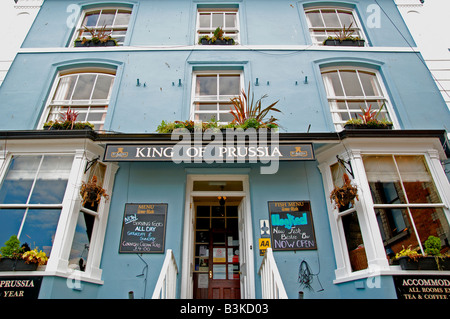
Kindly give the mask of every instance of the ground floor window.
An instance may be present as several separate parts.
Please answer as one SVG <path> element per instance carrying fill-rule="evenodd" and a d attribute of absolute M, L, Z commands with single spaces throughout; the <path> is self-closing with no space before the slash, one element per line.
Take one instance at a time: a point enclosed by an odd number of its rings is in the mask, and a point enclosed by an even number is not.
<path fill-rule="evenodd" d="M 84 182 L 91 181 L 94 175 L 98 185 L 102 187 L 106 194 L 110 194 L 114 180 L 114 174 L 117 168 L 114 164 L 110 163 L 106 165 L 97 161 L 103 149 L 88 141 L 82 141 L 75 145 L 58 141 L 58 147 L 48 146 L 37 152 L 37 146 L 9 143 L 5 158 L 0 158 L 4 165 L 0 165 L 3 169 L 0 173 L 0 247 L 13 235 L 17 235 L 21 245 L 25 243 L 32 249 L 37 248 L 45 252 L 49 259 L 44 271 L 53 271 L 70 276 L 74 270 L 81 271 L 84 279 L 101 280 L 100 260 L 108 213 L 108 198 L 102 196 L 96 205 L 87 205 L 83 200 L 80 191 Z"/>
<path fill-rule="evenodd" d="M 18 155 L 11 158 L 9 166 L 0 188 L 0 242 L 4 243 L 12 235 L 16 235 L 22 243 L 27 243 L 31 249 L 38 248 L 50 255 L 66 189 L 67 183 L 73 160 L 73 155 Z"/>
<path fill-rule="evenodd" d="M 442 208 L 443 204 L 423 155 L 365 155 L 363 160 L 373 202 L 374 209 L 388 259 L 408 246 L 424 254 L 423 245 L 430 235 L 440 238 L 443 252 L 449 251 L 450 230 L 449 225 Z"/>
<path fill-rule="evenodd" d="M 450 232 L 449 219 L 450 213 L 446 204 L 450 195 L 450 186 L 442 167 L 438 151 L 430 148 L 433 143 L 419 142 L 413 151 L 402 142 L 390 144 L 387 141 L 385 147 L 396 152 L 380 152 L 380 144 L 373 148 L 369 140 L 347 143 L 345 147 L 338 146 L 333 157 L 328 154 L 323 158 L 319 152 L 318 157 L 326 191 L 328 198 L 336 186 L 342 186 L 345 176 L 358 190 L 358 198 L 348 205 L 342 206 L 336 205 L 329 197 L 329 219 L 333 238 L 337 264 L 336 275 L 338 281 L 350 278 L 357 272 L 367 270 L 368 275 L 372 269 L 388 271 L 396 271 L 395 254 L 408 247 L 415 249 L 421 254 L 425 254 L 424 243 L 431 236 L 439 238 L 441 243 L 441 253 L 445 255 L 450 249 Z M 422 147 L 423 152 L 418 151 Z"/>

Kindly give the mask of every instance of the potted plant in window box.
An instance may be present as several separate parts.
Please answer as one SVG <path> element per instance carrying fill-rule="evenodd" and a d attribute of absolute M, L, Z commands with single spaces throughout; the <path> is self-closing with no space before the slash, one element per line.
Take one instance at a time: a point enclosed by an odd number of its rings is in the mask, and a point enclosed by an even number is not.
<path fill-rule="evenodd" d="M 94 175 L 88 182 L 82 182 L 82 185 L 80 189 L 80 194 L 82 198 L 82 205 L 87 208 L 96 211 L 96 210 L 101 199 L 103 197 L 108 200 L 109 196 L 106 192 L 106 190 L 102 188 L 102 186 L 97 184 L 98 180 L 97 176 Z"/>
<path fill-rule="evenodd" d="M 354 37 L 351 35 L 355 32 L 351 29 L 353 22 L 349 25 L 349 26 L 347 29 L 345 26 L 338 33 L 337 32 L 335 37 L 328 37 L 323 43 L 324 45 L 329 46 L 354 46 L 363 47 L 365 44 L 365 40 L 361 39 L 358 37 Z"/>
<path fill-rule="evenodd" d="M 45 253 L 36 249 L 30 250 L 29 246 L 25 243 L 21 246 L 17 236 L 12 235 L 9 240 L 5 242 L 5 246 L 0 248 L 1 255 L 0 262 L 0 271 L 32 271 L 36 270 L 39 265 L 45 265 L 48 259 Z"/>
<path fill-rule="evenodd" d="M 405 249 L 403 246 L 403 250 L 396 254 L 394 261 L 400 265 L 403 270 L 450 270 L 450 257 L 446 255 L 442 255 L 440 251 L 441 249 L 441 241 L 438 237 L 431 236 L 424 242 L 425 254 L 423 255 L 418 253 L 419 247 L 415 249 L 411 249 L 411 246 Z"/>
<path fill-rule="evenodd" d="M 345 129 L 392 129 L 393 123 L 385 119 L 379 121 L 378 117 L 381 111 L 385 104 L 383 104 L 378 111 L 372 111 L 371 109 L 372 105 L 371 104 L 367 110 L 361 109 L 363 114 L 359 114 L 360 119 L 351 119 L 346 122 L 344 126 Z"/>
<path fill-rule="evenodd" d="M 86 31 L 92 35 L 90 39 L 83 37 L 82 39 L 78 38 L 75 40 L 74 47 L 89 47 L 112 46 L 117 46 L 117 41 L 111 37 L 111 32 L 106 31 L 106 26 L 105 26 L 98 30 L 91 28 L 84 27 Z"/>
<path fill-rule="evenodd" d="M 336 186 L 332 191 L 330 195 L 330 199 L 333 204 L 333 201 L 338 209 L 349 207 L 350 204 L 355 205 L 355 199 L 359 201 L 358 195 L 358 191 L 357 187 L 352 184 L 350 179 L 346 172 L 343 175 L 343 180 L 344 182 L 342 186 Z"/>
<path fill-rule="evenodd" d="M 95 126 L 88 122 L 77 122 L 78 113 L 69 109 L 65 112 L 60 114 L 60 120 L 51 121 L 44 123 L 44 129 L 49 130 L 78 130 L 82 129 L 93 130 Z"/>
<path fill-rule="evenodd" d="M 210 38 L 210 37 L 206 35 L 201 37 L 199 40 L 199 44 L 206 45 L 231 45 L 235 44 L 235 42 L 233 38 L 229 37 L 224 37 L 223 35 L 224 33 L 222 29 L 223 28 L 217 27 L 214 32 L 214 36 Z"/>

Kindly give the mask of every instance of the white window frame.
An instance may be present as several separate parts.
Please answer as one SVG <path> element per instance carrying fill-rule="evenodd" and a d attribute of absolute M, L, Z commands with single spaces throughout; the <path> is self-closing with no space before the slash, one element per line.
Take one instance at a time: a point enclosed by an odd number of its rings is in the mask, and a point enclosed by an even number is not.
<path fill-rule="evenodd" d="M 231 108 L 230 98 L 235 96 L 225 96 L 224 98 L 220 99 L 213 98 L 209 99 L 197 99 L 196 94 L 196 77 L 199 75 L 214 75 L 218 77 L 222 75 L 240 75 L 240 88 L 239 92 L 241 92 L 244 87 L 244 76 L 242 70 L 211 70 L 209 71 L 194 71 L 192 78 L 191 104 L 190 116 L 190 120 L 195 121 L 196 114 L 208 114 L 215 115 L 216 120 L 219 120 L 219 113 L 225 114 L 230 113 L 231 109 L 227 110 L 219 110 L 219 104 L 228 103 Z M 197 102 L 216 103 L 217 107 L 215 111 L 197 111 L 195 110 Z M 227 124 L 228 122 L 219 121 L 218 124 Z M 219 85 L 216 90 L 219 91 Z"/>
<path fill-rule="evenodd" d="M 385 104 L 380 114 L 380 119 L 383 118 L 383 114 L 387 113 L 393 124 L 393 128 L 400 128 L 394 111 L 382 78 L 377 70 L 369 68 L 350 66 L 336 66 L 332 67 L 325 67 L 320 70 L 324 86 L 331 115 L 336 131 L 340 131 L 344 129 L 344 125 L 347 120 L 343 120 L 340 113 L 345 113 L 351 119 L 351 113 L 363 114 L 360 109 L 352 110 L 347 107 L 346 109 L 338 109 L 337 100 L 346 102 L 359 101 L 364 101 L 364 105 L 360 105 L 363 109 L 367 110 L 372 103 L 367 101 L 374 100 L 381 100 L 385 102 Z M 339 78 L 342 86 L 345 88 L 342 84 L 339 71 L 356 71 L 360 82 L 359 74 L 360 72 L 365 73 L 370 73 L 374 75 L 382 95 L 372 96 L 367 95 L 359 96 L 346 96 L 344 91 L 344 96 L 329 95 L 331 94 L 327 93 L 332 91 L 332 85 L 324 76 L 324 74 L 332 72 L 338 72 Z M 373 111 L 379 109 L 373 104 L 371 110 Z M 360 84 L 362 88 L 361 81 Z"/>
<path fill-rule="evenodd" d="M 59 72 L 54 82 L 43 113 L 38 125 L 38 129 L 41 129 L 46 122 L 51 121 L 59 120 L 59 114 L 64 113 L 69 108 L 79 108 L 83 109 L 82 115 L 83 114 L 87 113 L 86 117 L 90 114 L 103 114 L 102 119 L 96 121 L 87 119 L 87 121 L 94 125 L 96 130 L 103 130 L 105 121 L 116 76 L 116 70 L 104 68 L 88 68 L 84 69 L 73 69 L 63 72 Z M 92 95 L 95 90 L 91 90 L 91 95 L 89 100 L 71 100 L 73 99 L 58 101 L 54 101 L 54 97 L 58 88 L 61 79 L 68 76 L 75 76 L 81 74 L 92 74 L 108 76 L 113 78 L 110 88 L 108 98 L 106 99 L 92 99 Z M 76 121 L 81 121 L 79 117 Z"/>
<path fill-rule="evenodd" d="M 100 15 L 103 10 L 116 10 L 115 16 L 114 20 L 115 20 L 119 11 L 128 11 L 130 14 L 130 19 L 131 21 L 132 8 L 127 6 L 103 6 L 99 7 L 96 7 L 83 10 L 79 20 L 77 24 L 72 38 L 69 44 L 69 47 L 74 47 L 74 43 L 77 38 L 83 38 L 79 35 L 84 33 L 84 27 L 83 22 L 87 14 L 97 11 L 100 11 Z M 117 45 L 121 46 L 123 45 L 128 32 L 129 24 L 125 25 L 114 25 L 113 21 L 113 27 L 104 29 L 107 31 L 112 31 L 111 37 L 114 38 L 114 31 L 126 31 L 126 34 L 124 36 L 124 41 L 117 40 Z M 96 27 L 87 27 L 95 30 L 99 30 L 103 28 L 103 25 L 98 25 L 98 20 Z M 88 39 L 90 38 L 90 34 L 89 36 L 84 36 Z"/>
<path fill-rule="evenodd" d="M 349 139 L 344 141 L 345 145 L 338 145 L 322 152 L 316 153 L 324 185 L 325 194 L 327 202 L 328 214 L 336 261 L 335 279 L 334 284 L 374 276 L 404 274 L 408 272 L 401 270 L 400 266 L 389 266 L 375 211 L 376 205 L 373 201 L 363 162 L 362 155 L 415 155 L 424 156 L 442 203 L 436 204 L 426 204 L 425 207 L 438 207 L 443 209 L 448 222 L 450 223 L 450 186 L 440 161 L 445 158 L 439 139 L 413 139 L 409 138 L 383 139 L 360 138 L 356 140 Z M 355 201 L 355 207 L 342 212 L 340 212 L 330 200 L 329 195 L 334 187 L 331 166 L 337 163 L 336 154 L 345 161 L 350 163 L 354 174 L 353 182 L 358 188 L 359 200 Z M 342 221 L 342 217 L 356 211 L 364 243 L 369 268 L 352 272 Z M 409 207 L 424 207 L 424 204 L 408 204 Z M 421 274 L 427 273 L 421 270 Z M 450 274 L 447 270 L 444 274 Z"/>
<path fill-rule="evenodd" d="M 313 7 L 308 7 L 304 9 L 308 26 L 309 28 L 309 32 L 313 45 L 324 45 L 323 42 L 328 36 L 335 37 L 337 32 L 339 32 L 339 28 L 325 26 L 325 20 L 324 22 L 322 11 L 325 10 L 333 10 L 335 11 L 339 21 L 341 31 L 344 25 L 337 12 L 343 12 L 352 15 L 354 23 L 351 29 L 354 32 L 352 36 L 357 37 L 357 35 L 360 39 L 365 40 L 366 38 L 360 21 L 357 14 L 353 8 L 340 7 L 336 6 L 315 6 Z M 308 17 L 308 13 L 313 11 L 319 11 L 320 16 L 322 20 L 324 27 L 317 27 L 312 25 L 310 20 Z M 322 40 L 317 40 L 318 36 L 313 35 L 315 31 L 321 31 L 325 32 L 325 38 Z M 350 26 L 345 25 L 346 30 Z M 367 40 L 365 44 L 367 46 Z"/>
<path fill-rule="evenodd" d="M 0 182 L 4 179 L 7 173 L 12 156 L 25 155 L 73 155 L 74 157 L 67 184 L 66 190 L 61 204 L 53 205 L 52 208 L 60 208 L 61 212 L 56 230 L 51 253 L 47 265 L 40 267 L 32 274 L 42 276 L 59 276 L 100 284 L 104 283 L 101 278 L 102 272 L 100 265 L 109 211 L 110 199 L 101 198 L 97 213 L 82 207 L 80 189 L 82 181 L 86 181 L 88 173 L 84 173 L 87 162 L 103 154 L 103 148 L 89 141 L 57 140 L 48 140 L 45 145 L 40 143 L 31 144 L 27 141 L 17 140 L 8 144 L 7 148 L 0 158 Z M 85 271 L 73 270 L 69 265 L 69 257 L 78 217 L 81 211 L 86 212 L 95 216 L 95 221 L 90 244 Z M 114 163 L 103 163 L 107 166 L 104 178 L 103 187 L 109 195 L 112 192 L 115 174 L 119 167 Z M 1 204 L 0 208 L 17 208 L 16 204 Z M 48 205 L 37 204 L 33 207 L 47 207 Z M 12 275 L 8 271 L 0 274 L 1 275 Z M 78 285 L 74 284 L 72 288 L 76 289 Z"/>
<path fill-rule="evenodd" d="M 213 14 L 214 13 L 223 13 L 223 25 L 219 27 L 221 27 L 224 32 L 224 37 L 229 37 L 233 38 L 236 44 L 240 43 L 240 33 L 239 12 L 239 8 L 222 8 L 218 9 L 210 8 L 197 8 L 196 31 L 196 35 L 195 44 L 198 44 L 199 39 L 203 36 L 207 35 L 211 37 L 214 35 L 214 32 L 217 27 L 212 26 L 212 17 L 210 17 L 210 26 L 207 28 L 200 28 L 200 15 L 207 13 Z M 235 14 L 236 18 L 236 28 L 227 28 L 225 25 L 225 14 Z"/>

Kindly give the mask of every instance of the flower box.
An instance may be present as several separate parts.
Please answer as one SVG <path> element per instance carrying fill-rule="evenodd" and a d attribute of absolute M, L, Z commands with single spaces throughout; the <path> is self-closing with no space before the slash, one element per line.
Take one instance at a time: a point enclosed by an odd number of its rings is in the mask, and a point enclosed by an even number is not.
<path fill-rule="evenodd" d="M 328 39 L 324 41 L 324 45 L 327 46 L 347 46 L 364 47 L 365 45 L 365 40 L 352 40 L 350 39 L 346 40 L 332 39 Z"/>
<path fill-rule="evenodd" d="M 74 46 L 77 47 L 99 47 L 112 46 L 116 46 L 117 44 L 115 40 L 108 40 L 105 42 L 88 40 L 83 43 L 83 41 L 81 40 L 76 40 Z"/>
<path fill-rule="evenodd" d="M 345 124 L 344 127 L 347 130 L 367 129 L 385 129 L 392 130 L 393 126 L 392 124 L 375 124 L 377 125 L 371 124 Z"/>
<path fill-rule="evenodd" d="M 446 257 L 445 258 L 439 257 L 429 256 L 412 259 L 406 256 L 404 257 L 399 257 L 398 261 L 403 271 L 404 270 L 450 270 L 450 258 Z"/>
<path fill-rule="evenodd" d="M 34 271 L 37 269 L 38 265 L 39 264 L 33 263 L 26 264 L 25 260 L 19 259 L 3 258 L 1 259 L 0 260 L 0 271 Z"/>

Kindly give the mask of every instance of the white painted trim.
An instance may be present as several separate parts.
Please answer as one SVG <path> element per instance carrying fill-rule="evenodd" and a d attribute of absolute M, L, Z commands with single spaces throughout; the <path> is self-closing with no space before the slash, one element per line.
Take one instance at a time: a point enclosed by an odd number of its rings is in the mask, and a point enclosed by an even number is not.
<path fill-rule="evenodd" d="M 304 45 L 244 45 L 222 46 L 210 46 L 188 45 L 166 46 L 149 46 L 142 45 L 140 46 L 125 46 L 103 47 L 75 48 L 56 47 L 50 48 L 22 48 L 18 50 L 18 53 L 56 53 L 101 52 L 109 51 L 118 52 L 149 51 L 199 51 L 203 50 L 210 51 L 216 50 L 247 51 L 317 51 L 366 52 L 409 53 L 418 53 L 419 49 L 416 47 L 339 47 L 324 46 Z"/>
<path fill-rule="evenodd" d="M 414 139 L 408 138 L 359 138 L 355 139 L 349 138 L 339 143 L 316 151 L 316 157 L 319 163 L 318 167 L 321 172 L 327 204 L 330 227 L 336 262 L 335 278 L 334 283 L 338 283 L 370 277 L 376 275 L 384 275 L 405 274 L 397 266 L 389 266 L 376 219 L 373 213 L 374 206 L 361 156 L 365 154 L 396 155 L 423 155 L 427 163 L 439 194 L 442 200 L 444 213 L 448 221 L 450 221 L 450 211 L 449 207 L 450 195 L 450 185 L 443 169 L 440 161 L 446 158 L 439 140 L 435 138 L 418 138 Z M 340 215 L 328 197 L 333 188 L 333 183 L 330 166 L 337 162 L 336 154 L 345 160 L 350 160 L 356 178 L 352 181 L 359 187 L 359 201 L 356 201 L 356 209 L 366 250 L 369 268 L 352 273 L 342 223 Z M 422 270 L 420 274 L 426 274 Z M 412 274 L 409 270 L 407 274 Z"/>
<path fill-rule="evenodd" d="M 249 257 L 247 261 L 247 288 L 246 295 L 240 297 L 244 299 L 251 299 L 255 298 L 254 264 L 252 222 L 248 175 L 232 174 L 188 174 L 186 182 L 185 210 L 183 232 L 183 244 L 181 268 L 182 269 L 181 286 L 181 291 L 180 295 L 182 299 L 192 299 L 193 295 L 193 286 L 192 275 L 194 266 L 192 262 L 193 260 L 193 232 L 194 216 L 193 211 L 194 207 L 193 202 L 193 197 L 204 196 L 216 196 L 220 194 L 228 196 L 242 197 L 242 201 L 244 210 L 244 223 L 247 241 L 245 248 Z M 217 192 L 205 192 L 193 191 L 193 182 L 196 181 L 243 181 L 243 191 Z M 240 246 L 240 250 L 244 249 Z"/>

